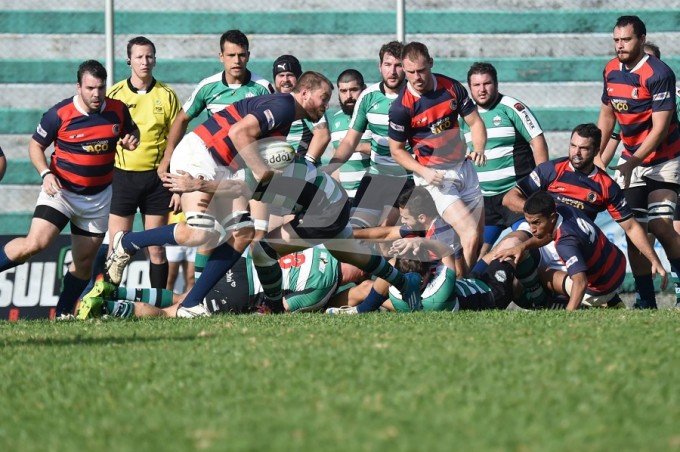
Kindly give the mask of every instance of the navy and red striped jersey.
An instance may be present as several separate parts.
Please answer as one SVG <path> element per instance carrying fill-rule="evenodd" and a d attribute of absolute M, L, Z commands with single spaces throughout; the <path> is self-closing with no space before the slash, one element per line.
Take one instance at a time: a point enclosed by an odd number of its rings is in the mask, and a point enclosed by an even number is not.
<path fill-rule="evenodd" d="M 640 166 L 652 166 L 680 156 L 680 130 L 674 95 L 676 78 L 671 68 L 659 59 L 646 55 L 630 72 L 615 58 L 608 63 L 604 70 L 604 87 L 601 99 L 603 103 L 612 107 L 621 129 L 621 136 L 624 147 L 622 157 L 627 160 L 640 146 L 652 130 L 652 113 L 662 111 L 673 111 L 668 133 L 657 149 L 645 158 Z"/>
<path fill-rule="evenodd" d="M 230 127 L 250 113 L 257 118 L 261 133 L 260 137 L 281 136 L 287 135 L 291 125 L 295 120 L 295 99 L 291 94 L 278 93 L 269 95 L 255 96 L 238 101 L 215 113 L 211 117 L 193 130 L 198 135 L 206 145 L 217 164 L 225 166 L 238 166 L 231 164 L 238 152 L 229 136 Z"/>
<path fill-rule="evenodd" d="M 571 276 L 584 271 L 588 281 L 587 292 L 594 294 L 606 294 L 618 289 L 624 279 L 626 270 L 626 259 L 623 253 L 611 242 L 607 238 L 595 223 L 575 209 L 568 206 L 557 206 L 558 219 L 554 234 L 554 242 L 558 254 L 566 266 L 567 273 Z"/>
<path fill-rule="evenodd" d="M 554 197 L 557 203 L 565 204 L 578 209 L 593 221 L 599 212 L 607 210 L 614 221 L 620 222 L 632 217 L 633 213 L 626 201 L 621 188 L 605 171 L 596 166 L 590 174 L 585 174 L 574 169 L 567 157 L 545 162 L 539 165 L 527 176 L 518 182 L 517 187 L 527 198 L 532 194 L 538 191 L 547 191 Z"/>
<path fill-rule="evenodd" d="M 390 107 L 388 137 L 399 142 L 409 142 L 418 162 L 422 165 L 434 168 L 448 168 L 454 166 L 465 159 L 467 146 L 461 138 L 458 118 L 466 116 L 477 109 L 469 97 L 467 91 L 460 82 L 439 74 L 433 74 L 435 82 L 434 90 L 421 95 L 412 90 L 408 84 L 401 91 Z"/>
<path fill-rule="evenodd" d="M 124 103 L 118 100 L 106 98 L 99 112 L 87 113 L 80 108 L 75 96 L 61 101 L 45 112 L 32 138 L 41 145 L 47 147 L 54 142 L 54 151 L 51 156 L 50 169 L 58 178 L 64 188 L 72 192 L 87 195 L 99 193 L 111 184 L 117 143 L 120 138 L 135 131 L 137 127 Z"/>

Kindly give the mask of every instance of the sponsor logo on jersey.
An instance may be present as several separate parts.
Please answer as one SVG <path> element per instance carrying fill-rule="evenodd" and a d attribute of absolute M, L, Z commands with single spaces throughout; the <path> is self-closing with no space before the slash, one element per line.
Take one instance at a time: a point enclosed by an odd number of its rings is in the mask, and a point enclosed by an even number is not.
<path fill-rule="evenodd" d="M 107 152 L 109 149 L 109 142 L 104 140 L 84 145 L 80 146 L 85 152 L 92 153 L 96 153 Z"/>
<path fill-rule="evenodd" d="M 631 97 L 634 99 L 638 99 L 638 88 L 635 88 L 632 90 Z"/>
<path fill-rule="evenodd" d="M 534 129 L 536 127 L 530 117 L 527 110 L 524 110 L 523 113 L 527 125 L 530 129 Z"/>
<path fill-rule="evenodd" d="M 520 112 L 524 110 L 525 108 L 525 106 L 523 104 L 518 102 L 514 106 L 515 109 Z"/>
<path fill-rule="evenodd" d="M 404 132 L 404 126 L 397 124 L 396 124 L 391 121 L 389 123 L 390 128 L 391 128 L 396 131 L 400 132 Z"/>
<path fill-rule="evenodd" d="M 438 134 L 444 132 L 452 127 L 452 123 L 451 118 L 447 116 L 438 120 L 437 122 L 433 123 L 430 127 L 432 134 Z"/>
<path fill-rule="evenodd" d="M 44 138 L 46 137 L 47 133 L 41 126 L 40 124 L 37 126 L 36 133 L 39 135 Z"/>
<path fill-rule="evenodd" d="M 270 109 L 266 109 L 264 112 L 265 117 L 267 121 L 267 124 L 268 130 L 272 130 L 274 128 L 275 122 L 274 116 Z"/>
<path fill-rule="evenodd" d="M 570 206 L 571 206 L 580 210 L 585 210 L 585 204 L 583 201 L 577 200 L 571 198 L 559 196 L 557 200 L 563 204 Z"/>
<path fill-rule="evenodd" d="M 255 96 L 255 94 L 250 92 L 246 93 L 245 97 L 248 98 L 256 97 Z"/>
<path fill-rule="evenodd" d="M 655 101 L 661 101 L 670 98 L 670 92 L 666 91 L 668 92 L 658 93 L 654 95 L 653 94 L 652 100 Z"/>
<path fill-rule="evenodd" d="M 573 256 L 567 260 L 565 264 L 568 269 L 571 265 L 572 265 L 578 262 L 578 258 L 577 256 Z"/>
<path fill-rule="evenodd" d="M 626 111 L 629 109 L 627 100 L 625 99 L 611 99 L 611 104 L 614 109 L 619 112 Z"/>
<path fill-rule="evenodd" d="M 421 123 L 425 123 L 429 120 L 428 119 L 427 117 L 424 117 L 420 118 L 417 122 L 416 120 L 416 125 L 420 125 Z"/>
<path fill-rule="evenodd" d="M 132 109 L 136 108 L 137 104 L 127 104 L 125 105 L 129 108 L 127 109 Z"/>

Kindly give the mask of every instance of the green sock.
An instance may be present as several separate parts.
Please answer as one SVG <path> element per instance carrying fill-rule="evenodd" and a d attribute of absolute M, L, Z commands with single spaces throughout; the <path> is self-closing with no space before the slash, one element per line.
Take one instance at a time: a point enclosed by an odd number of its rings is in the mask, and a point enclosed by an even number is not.
<path fill-rule="evenodd" d="M 130 301 L 122 300 L 124 301 L 106 301 L 106 309 L 109 315 L 115 317 L 124 318 L 126 319 L 132 317 L 134 313 L 134 302 Z"/>
<path fill-rule="evenodd" d="M 146 303 L 156 307 L 163 308 L 171 306 L 173 301 L 173 294 L 172 290 L 162 289 L 146 288 L 128 289 L 121 286 L 118 290 L 118 299 L 121 300 L 134 301 Z"/>
<path fill-rule="evenodd" d="M 197 252 L 195 259 L 195 280 L 198 280 L 206 265 L 210 257 L 210 254 L 199 253 Z"/>
<path fill-rule="evenodd" d="M 539 306 L 544 306 L 547 301 L 547 294 L 540 283 L 537 271 L 537 262 L 531 254 L 527 252 L 528 256 L 521 260 L 516 269 L 515 275 L 522 284 L 525 290 L 521 295 L 521 299 L 522 307 Z"/>

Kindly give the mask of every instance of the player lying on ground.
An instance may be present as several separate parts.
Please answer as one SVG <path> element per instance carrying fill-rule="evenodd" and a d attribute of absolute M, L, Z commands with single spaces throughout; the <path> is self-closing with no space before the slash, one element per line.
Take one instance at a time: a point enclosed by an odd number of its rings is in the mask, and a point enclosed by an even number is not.
<path fill-rule="evenodd" d="M 360 286 L 356 286 L 338 293 L 339 288 L 353 282 L 360 283 L 367 275 L 349 264 L 342 264 L 336 259 L 321 245 L 296 253 L 284 256 L 279 261 L 283 275 L 283 301 L 286 312 L 313 312 L 329 306 L 339 306 L 355 300 L 359 302 L 368 290 Z M 100 277 L 96 284 L 99 296 L 93 297 L 79 309 L 77 317 L 81 320 L 99 317 L 104 314 L 120 318 L 141 317 L 176 317 L 176 311 L 184 296 L 165 289 L 131 288 L 117 287 Z M 240 259 L 212 289 L 202 304 L 210 313 L 252 313 L 262 304 L 264 293 L 251 258 L 246 255 Z"/>
<path fill-rule="evenodd" d="M 457 264 L 450 246 L 437 240 L 418 237 L 396 239 L 390 251 L 401 256 L 421 256 L 417 259 L 400 257 L 396 259 L 394 266 L 402 271 L 419 272 L 423 278 L 421 289 L 422 304 L 420 308 L 424 311 L 442 311 L 506 309 L 513 299 L 514 261 L 493 260 L 482 275 L 475 279 L 457 278 L 455 269 Z M 359 304 L 337 308 L 333 307 L 326 310 L 327 314 L 356 314 L 378 310 L 381 305 L 387 309 L 403 312 L 411 310 L 408 304 L 404 302 L 399 294 L 386 281 L 378 279 L 374 283 L 369 295 Z M 440 259 L 440 264 L 434 269 L 429 261 L 430 253 L 435 254 Z"/>

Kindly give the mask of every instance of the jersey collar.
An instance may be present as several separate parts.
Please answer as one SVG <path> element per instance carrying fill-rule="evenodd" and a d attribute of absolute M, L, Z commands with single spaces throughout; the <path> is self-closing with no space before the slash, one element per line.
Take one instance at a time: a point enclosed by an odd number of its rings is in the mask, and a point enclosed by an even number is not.
<path fill-rule="evenodd" d="M 139 90 L 135 87 L 133 86 L 131 82 L 131 78 L 127 78 L 127 85 L 130 90 L 135 94 L 139 94 Z M 151 83 L 146 91 L 146 93 L 150 92 L 153 88 L 155 86 L 156 82 L 155 78 L 152 78 L 152 79 Z"/>
<path fill-rule="evenodd" d="M 245 77 L 243 81 L 239 86 L 244 86 L 250 83 L 252 75 L 250 71 L 246 69 L 245 72 Z M 233 86 L 229 84 L 226 79 L 226 71 L 222 71 L 222 83 L 226 86 L 230 87 Z M 232 85 L 235 86 L 236 84 Z"/>

